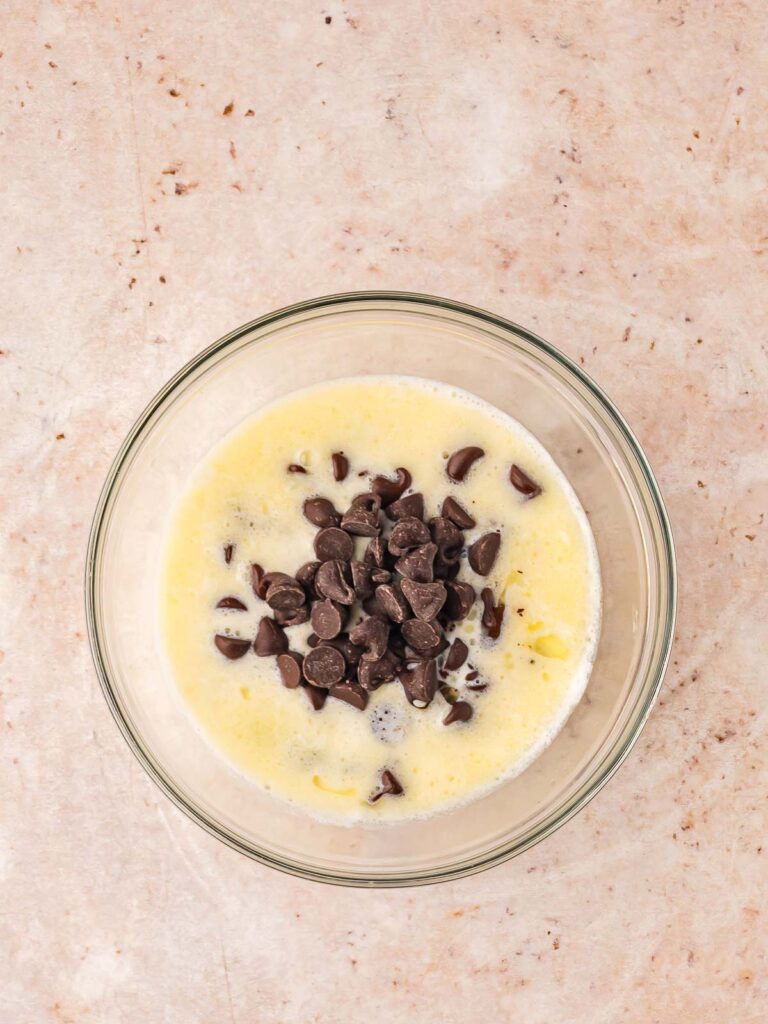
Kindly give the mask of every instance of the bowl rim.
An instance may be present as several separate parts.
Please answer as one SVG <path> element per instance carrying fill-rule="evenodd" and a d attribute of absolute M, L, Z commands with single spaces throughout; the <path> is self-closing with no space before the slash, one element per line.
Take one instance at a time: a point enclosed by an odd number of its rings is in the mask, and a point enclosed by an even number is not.
<path fill-rule="evenodd" d="M 180 368 L 153 397 L 134 422 L 114 458 L 98 498 L 90 528 L 85 565 L 85 607 L 90 651 L 105 700 L 129 748 L 152 780 L 183 813 L 229 847 L 265 865 L 297 877 L 330 884 L 370 888 L 397 888 L 454 880 L 483 871 L 523 853 L 568 822 L 603 788 L 625 761 L 643 729 L 659 693 L 671 653 L 677 606 L 677 567 L 670 522 L 659 487 L 641 445 L 617 407 L 582 368 L 552 344 L 511 320 L 462 302 L 429 294 L 389 290 L 364 290 L 325 295 L 286 306 L 249 321 L 207 346 Z M 97 566 L 107 523 L 106 514 L 125 462 L 153 416 L 177 386 L 218 353 L 255 330 L 273 326 L 296 315 L 338 306 L 372 302 L 392 302 L 422 306 L 427 313 L 436 310 L 460 314 L 516 335 L 549 356 L 587 389 L 628 447 L 645 482 L 651 501 L 647 511 L 656 517 L 659 529 L 656 553 L 666 588 L 666 603 L 658 609 L 665 626 L 657 638 L 658 650 L 648 670 L 645 697 L 625 728 L 623 738 L 598 763 L 577 792 L 535 829 L 518 841 L 502 843 L 479 858 L 436 869 L 407 870 L 399 874 L 366 875 L 362 873 L 329 871 L 279 857 L 242 839 L 187 800 L 146 750 L 123 713 L 103 656 L 98 625 Z"/>

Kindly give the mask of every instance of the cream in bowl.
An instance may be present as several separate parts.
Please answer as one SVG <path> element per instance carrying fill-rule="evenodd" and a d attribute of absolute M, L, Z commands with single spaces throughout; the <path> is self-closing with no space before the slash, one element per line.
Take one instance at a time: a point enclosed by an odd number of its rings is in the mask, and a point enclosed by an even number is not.
<path fill-rule="evenodd" d="M 444 384 L 413 377 L 383 376 L 335 380 L 288 395 L 243 422 L 204 458 L 176 506 L 169 525 L 160 594 L 164 642 L 170 671 L 196 723 L 219 754 L 263 789 L 318 818 L 339 823 L 382 822 L 422 817 L 463 804 L 522 771 L 553 739 L 582 695 L 593 663 L 600 622 L 600 579 L 594 540 L 578 498 L 548 452 L 515 420 L 474 395 Z"/>

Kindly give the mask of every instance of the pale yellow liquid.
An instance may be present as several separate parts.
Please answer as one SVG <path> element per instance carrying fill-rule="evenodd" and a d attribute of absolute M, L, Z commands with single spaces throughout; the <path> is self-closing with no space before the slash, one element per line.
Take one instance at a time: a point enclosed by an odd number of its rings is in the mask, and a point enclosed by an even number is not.
<path fill-rule="evenodd" d="M 246 421 L 203 461 L 175 511 L 170 528 L 161 591 L 164 635 L 171 671 L 191 711 L 214 746 L 237 768 L 274 794 L 319 817 L 345 821 L 381 821 L 428 814 L 468 800 L 520 770 L 550 742 L 583 692 L 592 662 L 600 617 L 599 574 L 593 538 L 575 495 L 547 452 L 519 424 L 472 396 L 446 386 L 399 376 L 338 381 L 292 395 Z M 425 711 L 409 706 L 397 681 L 372 693 L 365 713 L 332 698 L 316 713 L 303 692 L 282 687 L 274 658 L 224 659 L 212 642 L 217 631 L 253 638 L 260 616 L 272 614 L 249 587 L 250 562 L 290 574 L 312 557 L 314 529 L 300 511 L 305 497 L 321 493 L 343 511 L 353 496 L 370 488 L 358 471 L 389 474 L 400 465 L 413 474 L 413 489 L 425 494 L 428 516 L 438 514 L 444 497 L 452 493 L 477 519 L 477 529 L 466 532 L 468 542 L 495 527 L 502 531 L 502 545 L 491 575 L 482 581 L 462 559 L 462 576 L 478 589 L 489 584 L 507 607 L 500 639 L 489 643 L 480 626 L 481 601 L 456 631 L 470 646 L 469 660 L 489 687 L 477 694 L 465 690 L 466 665 L 449 680 L 475 708 L 469 724 L 442 725 L 449 707 L 439 694 Z M 445 474 L 446 455 L 469 444 L 485 448 L 486 456 L 474 465 L 463 484 L 452 483 Z M 510 463 L 516 462 L 544 488 L 541 495 L 527 502 L 508 482 Z M 385 766 L 396 772 L 405 794 L 367 802 Z M 371 730 L 372 717 L 386 705 L 398 725 L 384 742 Z M 330 454 L 341 449 L 351 461 L 350 476 L 341 484 L 332 480 Z M 231 594 L 245 602 L 249 612 L 215 610 L 216 601 Z M 287 630 L 292 648 L 305 653 L 308 624 Z M 236 546 L 230 566 L 225 564 L 221 549 L 230 542 Z M 286 473 L 288 463 L 305 464 L 307 475 Z"/>

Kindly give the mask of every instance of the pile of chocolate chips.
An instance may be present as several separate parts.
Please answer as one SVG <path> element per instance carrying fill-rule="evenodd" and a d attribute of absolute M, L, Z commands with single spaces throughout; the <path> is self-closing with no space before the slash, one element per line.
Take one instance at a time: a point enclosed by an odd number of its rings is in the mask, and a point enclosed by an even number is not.
<path fill-rule="evenodd" d="M 439 514 L 425 521 L 425 502 L 422 493 L 407 493 L 413 480 L 407 469 L 398 468 L 394 479 L 376 475 L 369 491 L 356 496 L 347 510 L 340 513 L 326 496 L 309 497 L 303 504 L 304 517 L 315 527 L 314 559 L 301 565 L 294 574 L 267 572 L 258 564 L 251 565 L 251 584 L 256 595 L 268 604 L 274 615 L 261 618 L 254 642 L 218 633 L 213 640 L 221 654 L 233 660 L 244 656 L 251 647 L 259 657 L 275 657 L 282 682 L 288 688 L 302 688 L 314 709 L 320 711 L 329 696 L 364 711 L 371 691 L 399 680 L 409 704 L 418 709 L 426 708 L 439 692 L 449 706 L 444 725 L 469 721 L 474 710 L 446 681 L 467 662 L 468 646 L 457 637 L 450 644 L 446 634 L 468 615 L 477 598 L 474 587 L 460 576 L 463 556 L 478 575 L 487 576 L 493 568 L 502 540 L 499 531 L 486 532 L 466 548 L 463 531 L 476 527 L 475 520 L 453 496 L 446 497 Z M 483 628 L 490 639 L 499 637 L 505 608 L 487 586 L 481 592 Z M 459 484 L 485 452 L 479 447 L 467 447 L 452 454 L 446 463 L 446 474 Z M 516 465 L 511 466 L 509 481 L 526 500 L 538 496 L 542 489 Z M 312 629 L 307 655 L 291 650 L 286 630 L 309 621 Z M 332 454 L 334 480 L 345 480 L 350 465 L 343 453 Z M 246 611 L 244 603 L 234 596 L 220 599 L 216 607 Z M 466 677 L 469 689 L 485 689 L 472 665 Z M 355 537 L 368 538 L 362 559 L 355 559 Z M 382 794 L 396 792 L 397 780 L 382 777 Z M 233 545 L 224 547 L 225 561 L 232 561 Z M 287 470 L 293 473 L 306 470 L 293 464 Z"/>

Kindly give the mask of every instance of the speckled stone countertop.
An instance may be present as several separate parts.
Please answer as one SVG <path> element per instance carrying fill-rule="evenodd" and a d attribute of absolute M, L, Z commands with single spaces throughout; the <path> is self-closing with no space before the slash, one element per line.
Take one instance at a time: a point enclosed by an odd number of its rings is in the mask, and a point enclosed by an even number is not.
<path fill-rule="evenodd" d="M 0 46 L 3 84 L 0 325 L 2 580 L 1 636 L 0 986 L 3 1024 L 120 1022 L 300 1024 L 355 1021 L 418 1022 L 759 1022 L 767 1014 L 768 879 L 766 697 L 766 403 L 768 71 L 764 4 L 757 0 L 463 3 L 283 3 L 7 0 Z M 481 876 L 424 890 L 369 892 L 333 889 L 280 876 L 230 851 L 181 815 L 147 778 L 119 735 L 99 690 L 85 636 L 81 575 L 91 514 L 110 461 L 133 420 L 157 388 L 200 348 L 252 317 L 307 296 L 370 287 L 433 292 L 489 308 L 534 329 L 584 365 L 624 411 L 656 469 L 675 528 L 681 587 L 677 640 L 662 696 L 628 763 L 582 814 L 533 851 Z"/>

